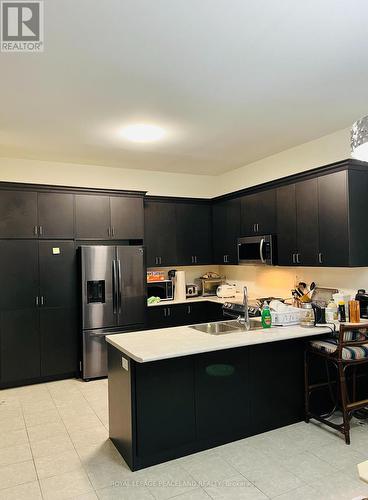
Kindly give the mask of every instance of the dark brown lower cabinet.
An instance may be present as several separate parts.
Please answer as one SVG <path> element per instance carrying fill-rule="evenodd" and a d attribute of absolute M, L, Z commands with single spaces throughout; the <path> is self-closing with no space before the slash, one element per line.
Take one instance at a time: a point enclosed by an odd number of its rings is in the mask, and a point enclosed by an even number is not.
<path fill-rule="evenodd" d="M 300 421 L 303 419 L 303 357 L 304 341 L 283 341 L 193 355 L 144 363 L 137 363 L 109 344 L 108 349 L 109 405 L 109 430 L 111 439 L 132 470 L 139 469 Z M 122 369 L 122 357 L 127 361 L 127 369 Z"/>
<path fill-rule="evenodd" d="M 29 379 L 35 379 L 40 377 L 40 339 L 38 319 L 38 310 L 33 308 L 18 310 L 4 310 L 0 312 L 0 332 L 1 336 L 0 351 L 0 368 L 1 372 L 0 384 L 23 381 Z"/>
<path fill-rule="evenodd" d="M 175 304 L 165 303 L 155 306 L 151 306 L 147 308 L 147 328 L 150 329 L 163 328 L 183 325 L 187 325 L 204 322 L 224 320 L 222 309 L 222 304 L 208 301 L 202 301 L 198 302 L 188 302 L 181 304 Z"/>

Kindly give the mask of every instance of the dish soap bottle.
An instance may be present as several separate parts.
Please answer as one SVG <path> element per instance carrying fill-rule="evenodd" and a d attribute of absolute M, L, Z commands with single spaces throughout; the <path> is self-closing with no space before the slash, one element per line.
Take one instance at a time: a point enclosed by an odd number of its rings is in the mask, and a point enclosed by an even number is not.
<path fill-rule="evenodd" d="M 268 305 L 266 301 L 262 309 L 261 321 L 263 329 L 264 328 L 269 328 L 271 327 L 272 319 L 269 305 Z"/>

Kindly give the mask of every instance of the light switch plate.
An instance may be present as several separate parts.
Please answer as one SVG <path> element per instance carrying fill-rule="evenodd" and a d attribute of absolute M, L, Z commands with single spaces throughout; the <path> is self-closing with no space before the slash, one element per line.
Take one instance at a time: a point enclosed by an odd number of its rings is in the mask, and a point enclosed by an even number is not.
<path fill-rule="evenodd" d="M 53 255 L 59 255 L 61 252 L 59 247 L 53 247 L 52 250 Z"/>
<path fill-rule="evenodd" d="M 123 357 L 121 358 L 122 360 L 122 368 L 126 370 L 127 371 L 129 371 L 129 360 Z"/>

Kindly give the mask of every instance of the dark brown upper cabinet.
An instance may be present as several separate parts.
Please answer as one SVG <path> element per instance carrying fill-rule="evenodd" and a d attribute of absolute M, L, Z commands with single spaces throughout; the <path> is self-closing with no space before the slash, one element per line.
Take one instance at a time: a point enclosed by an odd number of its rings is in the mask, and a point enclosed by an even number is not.
<path fill-rule="evenodd" d="M 182 203 L 176 204 L 176 235 L 177 241 L 178 263 L 181 265 L 187 265 L 208 264 L 212 262 L 211 235 L 211 206 L 208 204 Z"/>
<path fill-rule="evenodd" d="M 278 261 L 279 265 L 288 265 L 342 267 L 364 266 L 368 265 L 368 243 L 367 224 L 365 214 L 365 198 L 368 191 L 368 175 L 367 171 L 351 170 L 342 170 L 281 187 L 277 189 L 277 219 Z"/>
<path fill-rule="evenodd" d="M 109 239 L 111 234 L 110 203 L 109 196 L 91 195 L 76 195 L 76 239 Z"/>
<path fill-rule="evenodd" d="M 115 239 L 144 239 L 144 216 L 143 197 L 121 197 L 110 197 L 111 219 L 111 227 L 112 237 Z"/>
<path fill-rule="evenodd" d="M 143 197 L 113 197 L 98 195 L 89 195 L 76 195 L 76 239 L 100 239 L 104 240 L 115 239 L 125 240 L 136 239 L 143 239 L 143 220 L 144 216 L 143 207 Z"/>
<path fill-rule="evenodd" d="M 241 235 L 245 236 L 267 234 L 273 234 L 276 230 L 276 189 L 267 189 L 269 190 L 262 191 L 244 196 L 241 199 Z"/>
<path fill-rule="evenodd" d="M 176 220 L 175 203 L 150 200 L 146 200 L 144 213 L 145 219 L 145 234 L 146 256 L 146 262 L 148 267 L 161 266 L 172 266 L 177 265 L 176 232 Z"/>
<path fill-rule="evenodd" d="M 53 238 L 70 239 L 74 238 L 74 195 L 67 193 L 51 193 L 38 193 L 38 226 L 37 230 L 39 238 Z"/>
<path fill-rule="evenodd" d="M 287 266 L 290 265 L 296 265 L 313 266 L 318 264 L 318 182 L 316 178 L 289 185 L 283 186 L 277 189 L 277 232 L 278 264 Z"/>
<path fill-rule="evenodd" d="M 213 219 L 213 260 L 215 264 L 236 264 L 238 260 L 237 255 L 237 239 L 240 235 L 240 199 L 236 198 L 220 202 L 214 204 L 212 209 Z"/>
<path fill-rule="evenodd" d="M 37 237 L 37 192 L 16 190 L 12 191 L 2 190 L 0 193 L 0 238 L 32 238 Z"/>

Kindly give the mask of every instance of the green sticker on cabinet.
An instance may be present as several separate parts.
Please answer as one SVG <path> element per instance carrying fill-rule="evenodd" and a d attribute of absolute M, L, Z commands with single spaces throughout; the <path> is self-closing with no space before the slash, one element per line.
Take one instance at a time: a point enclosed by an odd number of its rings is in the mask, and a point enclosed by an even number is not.
<path fill-rule="evenodd" d="M 207 375 L 217 377 L 225 377 L 233 375 L 233 374 L 235 370 L 234 366 L 226 364 L 214 364 L 206 367 L 206 371 Z"/>

